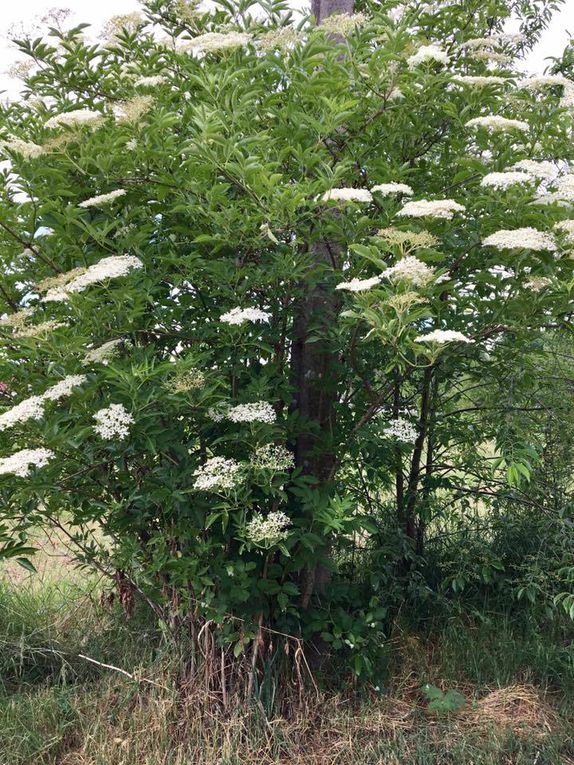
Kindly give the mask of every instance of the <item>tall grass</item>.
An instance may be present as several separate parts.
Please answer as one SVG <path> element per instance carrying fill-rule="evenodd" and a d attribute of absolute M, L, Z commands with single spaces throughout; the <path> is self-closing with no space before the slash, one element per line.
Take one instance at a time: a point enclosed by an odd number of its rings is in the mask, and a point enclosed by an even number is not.
<path fill-rule="evenodd" d="M 471 620 L 456 617 L 440 625 L 428 625 L 423 635 L 397 623 L 390 639 L 390 666 L 381 669 L 379 685 L 318 691 L 311 687 L 303 696 L 295 695 L 289 715 L 263 707 L 256 697 L 249 708 L 232 703 L 223 711 L 184 681 L 182 657 L 155 632 L 148 614 L 142 611 L 128 622 L 116 608 L 101 604 L 96 583 L 46 583 L 40 587 L 0 587 L 0 765 L 280 765 L 389 765 L 416 764 L 533 765 L 566 765 L 574 762 L 572 703 L 567 699 L 574 683 L 572 654 L 564 628 L 537 624 L 526 615 L 520 622 L 496 613 Z M 418 689 L 426 682 L 463 691 L 469 703 L 460 715 L 444 719 L 429 715 Z M 101 663 L 128 671 L 134 680 Z"/>

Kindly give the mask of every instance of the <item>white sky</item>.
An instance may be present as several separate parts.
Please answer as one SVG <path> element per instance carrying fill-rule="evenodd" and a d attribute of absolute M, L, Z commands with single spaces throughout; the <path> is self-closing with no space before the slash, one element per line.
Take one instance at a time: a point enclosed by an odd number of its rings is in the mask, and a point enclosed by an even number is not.
<path fill-rule="evenodd" d="M 94 24 L 94 33 L 112 16 L 128 13 L 137 10 L 140 6 L 138 0 L 59 0 L 18 0 L 12 3 L 8 0 L 0 0 L 1 9 L 0 22 L 0 90 L 8 91 L 4 96 L 16 97 L 18 90 L 17 83 L 6 75 L 6 71 L 18 58 L 18 53 L 9 41 L 7 35 L 8 30 L 14 25 L 22 24 L 28 26 L 45 14 L 48 10 L 56 6 L 68 8 L 72 11 L 72 16 L 67 20 L 66 25 L 83 22 Z M 532 72 L 541 72 L 548 63 L 544 61 L 545 57 L 559 55 L 574 32 L 574 0 L 565 0 L 564 9 L 557 14 L 536 48 L 528 58 L 526 68 Z M 292 7 L 302 7 L 309 4 L 309 0 L 291 0 Z"/>

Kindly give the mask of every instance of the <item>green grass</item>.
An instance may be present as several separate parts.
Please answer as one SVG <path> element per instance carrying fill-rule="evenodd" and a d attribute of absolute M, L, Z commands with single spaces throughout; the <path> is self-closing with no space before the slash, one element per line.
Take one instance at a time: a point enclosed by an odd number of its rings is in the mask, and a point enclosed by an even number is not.
<path fill-rule="evenodd" d="M 98 586 L 74 578 L 69 584 L 47 581 L 41 586 L 0 586 L 0 765 L 246 765 L 403 765 L 506 765 L 567 765 L 574 763 L 573 722 L 574 663 L 569 624 L 537 623 L 528 615 L 483 614 L 472 619 L 453 618 L 440 625 L 428 625 L 423 634 L 398 624 L 391 638 L 391 662 L 384 672 L 380 696 L 365 688 L 361 694 L 325 691 L 318 697 L 311 687 L 301 698 L 295 693 L 290 715 L 267 715 L 255 704 L 249 709 L 231 704 L 223 714 L 199 692 L 182 686 L 179 659 L 163 645 L 144 612 L 127 621 L 116 608 L 100 606 Z M 427 715 L 419 689 L 425 682 L 462 691 L 468 700 L 467 712 L 443 720 Z M 137 682 L 80 658 L 80 653 L 160 684 Z M 493 716 L 483 717 L 481 703 L 488 702 Z M 502 687 L 502 703 L 495 693 Z"/>

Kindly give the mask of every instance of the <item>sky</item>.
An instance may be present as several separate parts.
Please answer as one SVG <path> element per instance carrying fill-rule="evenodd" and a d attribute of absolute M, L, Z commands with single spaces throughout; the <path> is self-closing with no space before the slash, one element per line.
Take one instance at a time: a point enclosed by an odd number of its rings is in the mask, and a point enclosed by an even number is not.
<path fill-rule="evenodd" d="M 18 53 L 8 39 L 11 27 L 28 27 L 39 20 L 47 11 L 55 6 L 69 8 L 72 12 L 67 24 L 84 22 L 93 24 L 96 32 L 110 17 L 135 11 L 140 7 L 138 0 L 69 0 L 19 0 L 11 4 L 6 0 L 0 0 L 2 7 L 0 21 L 0 90 L 7 91 L 6 95 L 13 97 L 17 96 L 18 84 L 5 73 L 18 58 Z M 529 56 L 524 65 L 528 72 L 540 73 L 548 63 L 543 60 L 548 56 L 559 55 L 574 32 L 574 0 L 566 0 L 564 9 L 557 13 L 536 48 Z M 308 4 L 310 0 L 292 0 L 292 5 L 298 7 Z"/>

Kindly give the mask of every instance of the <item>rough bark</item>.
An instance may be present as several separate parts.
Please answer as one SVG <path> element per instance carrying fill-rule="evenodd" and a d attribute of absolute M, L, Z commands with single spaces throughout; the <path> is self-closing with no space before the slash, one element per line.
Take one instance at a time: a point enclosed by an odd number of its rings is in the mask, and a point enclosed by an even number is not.
<path fill-rule="evenodd" d="M 291 349 L 291 382 L 294 396 L 289 410 L 298 414 L 304 426 L 295 443 L 295 463 L 306 475 L 315 477 L 319 491 L 327 488 L 334 471 L 336 459 L 332 437 L 335 426 L 335 410 L 339 364 L 337 352 L 328 342 L 329 328 L 336 320 L 339 309 L 339 296 L 330 285 L 322 284 L 320 276 L 318 283 L 310 287 L 299 303 L 293 325 Z M 330 578 L 330 572 L 325 566 L 318 564 L 307 571 L 301 583 L 302 606 L 307 607 L 314 592 L 319 592 L 325 588 Z M 312 245 L 313 267 L 317 267 L 320 275 L 336 265 L 341 248 L 335 243 L 322 241 Z M 328 16 L 337 13 L 353 13 L 354 0 L 312 0 L 312 12 L 319 24 Z M 317 336 L 323 339 L 316 343 Z"/>
<path fill-rule="evenodd" d="M 319 24 L 329 15 L 346 13 L 348 14 L 352 14 L 354 9 L 354 0 L 312 0 L 312 4 L 311 11 Z"/>

